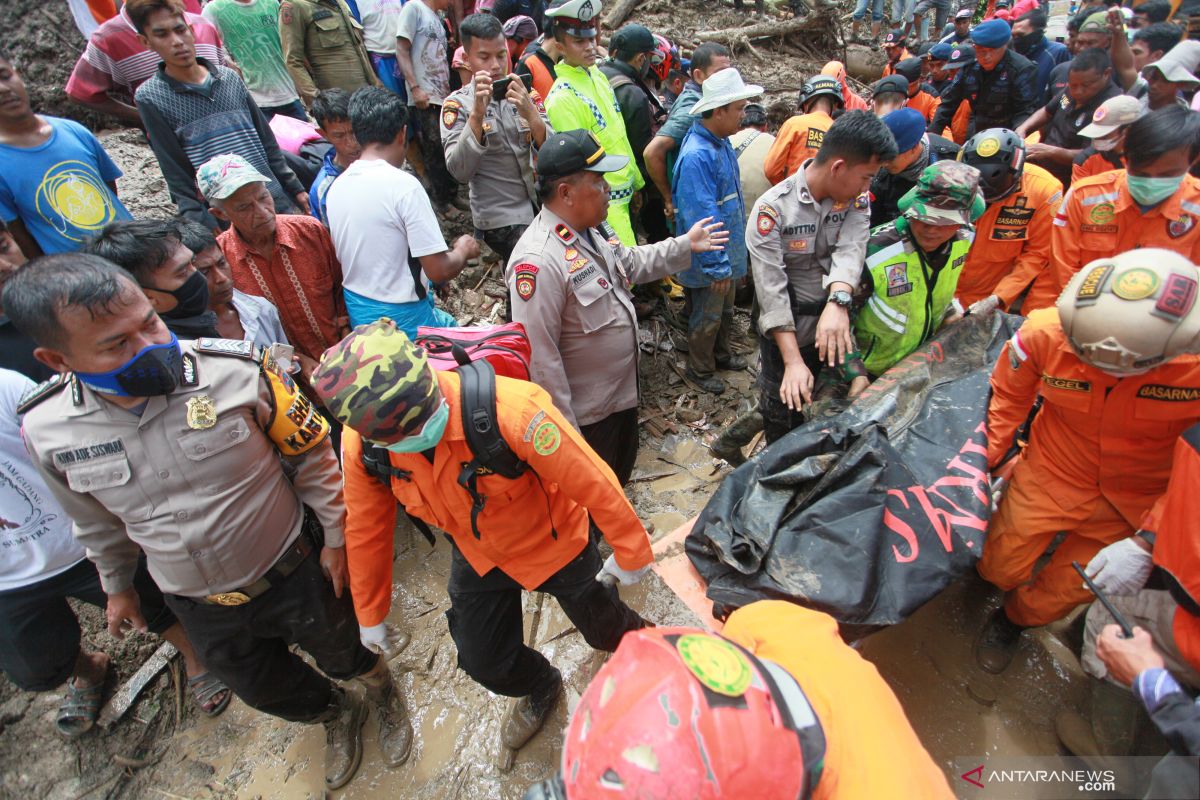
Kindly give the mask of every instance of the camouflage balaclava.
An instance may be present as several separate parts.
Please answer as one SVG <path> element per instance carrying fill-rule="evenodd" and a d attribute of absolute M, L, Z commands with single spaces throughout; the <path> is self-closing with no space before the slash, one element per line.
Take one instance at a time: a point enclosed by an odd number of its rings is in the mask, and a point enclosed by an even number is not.
<path fill-rule="evenodd" d="M 425 352 L 417 346 L 387 317 L 375 322 L 356 327 L 353 332 L 325 352 L 318 367 L 313 374 L 311 384 L 332 415 L 366 439 L 386 443 L 392 443 L 419 432 L 444 403 L 434 371 L 428 364 Z"/>

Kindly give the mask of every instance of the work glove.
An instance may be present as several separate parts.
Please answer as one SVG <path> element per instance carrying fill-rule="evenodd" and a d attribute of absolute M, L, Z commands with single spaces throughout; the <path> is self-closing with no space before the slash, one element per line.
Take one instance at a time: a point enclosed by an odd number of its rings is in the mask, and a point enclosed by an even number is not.
<path fill-rule="evenodd" d="M 611 585 L 618 583 L 624 586 L 630 586 L 639 583 L 651 567 L 650 565 L 634 571 L 625 570 L 618 565 L 614 555 L 609 555 L 596 577 L 597 581 Z"/>
<path fill-rule="evenodd" d="M 969 306 L 966 312 L 967 315 L 974 315 L 981 316 L 986 315 L 996 310 L 1000 307 L 1000 299 L 995 295 L 994 294 L 977 301 Z"/>
<path fill-rule="evenodd" d="M 1107 594 L 1122 595 L 1132 595 L 1142 589 L 1148 579 L 1153 567 L 1152 555 L 1137 544 L 1131 536 L 1104 547 L 1087 564 L 1086 571 L 1098 587 Z"/>
<path fill-rule="evenodd" d="M 409 643 L 410 635 L 389 623 L 380 623 L 372 626 L 360 626 L 360 640 L 364 647 L 373 652 L 383 655 L 386 660 L 390 660 L 401 653 Z"/>

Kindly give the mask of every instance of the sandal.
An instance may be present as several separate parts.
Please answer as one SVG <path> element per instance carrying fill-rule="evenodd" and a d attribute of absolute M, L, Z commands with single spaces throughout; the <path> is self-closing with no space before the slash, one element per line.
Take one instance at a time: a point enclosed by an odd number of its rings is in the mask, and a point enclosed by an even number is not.
<path fill-rule="evenodd" d="M 233 693 L 226 684 L 209 671 L 199 676 L 188 678 L 188 687 L 192 694 L 200 711 L 208 717 L 215 717 L 222 713 L 230 703 Z M 224 695 L 219 700 L 215 700 L 216 696 L 224 691 Z"/>
<path fill-rule="evenodd" d="M 105 679 L 93 686 L 81 688 L 74 685 L 74 679 L 68 682 L 66 688 L 66 695 L 60 705 L 55 724 L 60 734 L 68 740 L 74 740 L 85 734 L 94 727 L 100 711 L 105 685 L 110 672 L 106 666 Z"/>

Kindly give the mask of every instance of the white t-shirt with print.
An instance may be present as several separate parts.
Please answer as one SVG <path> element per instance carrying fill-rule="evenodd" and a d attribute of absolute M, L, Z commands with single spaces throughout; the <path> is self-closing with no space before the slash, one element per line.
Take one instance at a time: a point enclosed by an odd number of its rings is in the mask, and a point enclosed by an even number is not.
<path fill-rule="evenodd" d="M 408 39 L 411 44 L 411 55 L 416 82 L 429 96 L 431 105 L 440 105 L 450 92 L 446 29 L 439 15 L 422 0 L 408 0 L 401 13 L 397 36 Z M 405 82 L 410 105 L 412 104 L 412 86 Z"/>
<path fill-rule="evenodd" d="M 361 296 L 386 303 L 405 303 L 418 301 L 408 259 L 444 252 L 448 249 L 427 194 L 416 177 L 379 159 L 360 159 L 349 166 L 331 186 L 326 201 L 330 232 L 343 273 L 343 288 Z"/>
<path fill-rule="evenodd" d="M 0 592 L 21 588 L 63 572 L 86 558 L 85 549 L 72 537 L 72 522 L 58 503 L 31 462 L 20 434 L 20 424 L 16 409 L 22 396 L 36 384 L 18 372 L 0 368 Z"/>

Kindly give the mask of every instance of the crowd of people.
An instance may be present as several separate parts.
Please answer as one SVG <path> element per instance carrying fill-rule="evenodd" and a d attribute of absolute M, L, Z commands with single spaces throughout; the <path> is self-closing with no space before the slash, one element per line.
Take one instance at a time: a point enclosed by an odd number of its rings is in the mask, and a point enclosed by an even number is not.
<path fill-rule="evenodd" d="M 980 669 L 1005 672 L 1024 634 L 1094 600 L 1071 566 L 1078 561 L 1135 628 L 1127 639 L 1100 603 L 1087 612 L 1080 663 L 1093 680 L 1092 716 L 1059 715 L 1062 744 L 1092 764 L 1132 752 L 1139 713 L 1156 720 L 1176 755 L 1200 754 L 1200 541 L 1190 526 L 1200 449 L 1200 180 L 1200 42 L 1186 38 L 1187 11 L 1158 0 L 1123 9 L 1112 0 L 1086 0 L 1052 41 L 1044 3 L 1000 0 L 953 9 L 950 0 L 894 1 L 882 40 L 883 0 L 873 3 L 870 34 L 887 55 L 882 77 L 861 95 L 837 60 L 805 79 L 792 116 L 773 131 L 764 102 L 719 42 L 684 50 L 637 22 L 603 32 L 600 0 L 132 0 L 87 4 L 97 23 L 65 89 L 73 101 L 145 130 L 177 215 L 134 220 L 119 197 L 120 170 L 88 128 L 32 108 L 19 63 L 0 50 L 0 470 L 0 668 L 24 690 L 66 689 L 56 725 L 70 739 L 92 728 L 103 700 L 109 657 L 85 648 L 68 597 L 105 608 L 110 632 L 153 631 L 179 648 L 198 709 L 220 715 L 233 695 L 262 713 L 326 727 L 326 786 L 344 787 L 362 761 L 361 729 L 373 708 L 387 765 L 406 763 L 414 734 L 391 660 L 409 640 L 391 621 L 396 510 L 447 535 L 451 549 L 448 625 L 464 673 L 509 703 L 499 741 L 516 751 L 540 729 L 562 695 L 561 672 L 523 641 L 521 590 L 551 593 L 591 647 L 615 653 L 584 695 L 567 731 L 562 772 L 528 796 L 581 799 L 617 787 L 639 797 L 953 797 L 884 679 L 839 638 L 832 617 L 775 600 L 735 610 L 721 633 L 656 627 L 623 602 L 616 586 L 638 583 L 654 563 L 648 534 L 625 494 L 639 449 L 639 321 L 655 303 L 683 303 L 683 373 L 692 391 L 724 395 L 727 373 L 751 366 L 731 344 L 739 288 L 750 287 L 758 359 L 756 406 L 712 442 L 713 454 L 737 466 L 759 432 L 769 446 L 811 418 L 823 399 L 852 401 L 875 380 L 964 316 L 1006 312 L 1026 317 L 994 367 L 988 404 L 988 468 L 1003 479 L 977 573 L 1007 595 L 974 642 Z M 528 381 L 475 369 L 437 370 L 416 341 L 420 327 L 457 328 L 442 300 L 484 245 L 504 263 L 507 319 L 519 324 L 531 352 Z M 1152 780 L 1175 795 L 1195 780 L 1165 758 Z M 870 5 L 860 0 L 852 16 L 855 37 Z"/>

